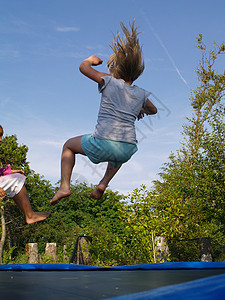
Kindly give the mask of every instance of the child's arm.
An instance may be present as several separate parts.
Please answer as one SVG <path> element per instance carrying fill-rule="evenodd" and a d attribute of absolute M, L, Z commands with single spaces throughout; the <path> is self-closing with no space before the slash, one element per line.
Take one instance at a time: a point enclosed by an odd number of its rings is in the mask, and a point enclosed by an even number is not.
<path fill-rule="evenodd" d="M 12 174 L 19 173 L 24 175 L 24 171 L 22 170 L 11 170 Z"/>
<path fill-rule="evenodd" d="M 149 115 L 155 114 L 157 113 L 157 109 L 149 99 L 147 99 L 145 104 L 144 108 L 141 109 L 139 114 L 137 118 L 138 118 L 138 120 L 142 119 L 144 116 L 144 114 Z"/>
<path fill-rule="evenodd" d="M 103 60 L 102 60 L 98 57 L 95 55 L 93 55 L 88 58 L 84 60 L 81 64 L 79 68 L 80 72 L 92 80 L 102 85 L 104 84 L 104 80 L 100 77 L 104 76 L 108 76 L 110 74 L 103 73 L 98 71 L 93 68 L 92 67 L 92 66 L 96 66 L 102 64 Z"/>
<path fill-rule="evenodd" d="M 9 174 L 19 173 L 24 175 L 24 171 L 20 169 L 21 170 L 11 170 L 11 166 L 9 165 L 5 166 L 7 167 L 0 168 L 0 176 L 11 175 Z"/>

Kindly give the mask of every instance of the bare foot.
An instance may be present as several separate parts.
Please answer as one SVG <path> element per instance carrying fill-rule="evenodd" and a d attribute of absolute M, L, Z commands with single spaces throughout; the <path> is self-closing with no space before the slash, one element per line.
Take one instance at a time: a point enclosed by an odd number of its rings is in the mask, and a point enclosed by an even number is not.
<path fill-rule="evenodd" d="M 55 195 L 50 202 L 50 205 L 55 205 L 60 202 L 61 199 L 67 197 L 71 195 L 71 191 L 69 189 L 65 189 L 59 188 L 59 189 Z"/>
<path fill-rule="evenodd" d="M 99 184 L 96 188 L 91 194 L 90 197 L 93 199 L 100 200 L 103 195 L 106 188 L 107 187 L 103 184 Z"/>
<path fill-rule="evenodd" d="M 27 216 L 26 219 L 26 223 L 29 224 L 35 223 L 41 221 L 45 220 L 50 214 L 51 213 L 39 212 L 34 212 L 32 216 L 33 217 L 28 218 Z"/>

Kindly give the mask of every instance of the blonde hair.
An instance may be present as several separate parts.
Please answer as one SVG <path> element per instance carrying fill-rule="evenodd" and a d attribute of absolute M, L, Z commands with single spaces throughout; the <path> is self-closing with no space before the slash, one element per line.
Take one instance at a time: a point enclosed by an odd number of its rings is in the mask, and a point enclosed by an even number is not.
<path fill-rule="evenodd" d="M 135 20 L 130 25 L 131 32 L 126 28 L 122 22 L 120 24 L 122 29 L 125 37 L 123 41 L 118 33 L 115 37 L 114 35 L 114 40 L 111 45 L 110 45 L 114 52 L 110 57 L 107 64 L 110 74 L 114 76 L 118 76 L 119 78 L 123 79 L 127 82 L 132 82 L 136 80 L 143 72 L 145 67 L 144 63 L 144 59 L 142 53 L 142 48 L 140 45 L 138 37 L 139 31 L 138 33 L 137 28 L 134 24 Z"/>

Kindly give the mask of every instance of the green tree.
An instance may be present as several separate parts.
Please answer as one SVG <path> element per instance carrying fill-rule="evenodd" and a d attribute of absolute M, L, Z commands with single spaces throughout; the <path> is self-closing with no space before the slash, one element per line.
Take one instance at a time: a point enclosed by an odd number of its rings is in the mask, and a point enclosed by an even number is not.
<path fill-rule="evenodd" d="M 141 186 L 141 189 L 135 189 L 133 193 L 127 196 L 127 200 L 126 205 L 122 207 L 122 214 L 121 219 L 124 224 L 126 230 L 122 236 L 123 244 L 123 248 L 124 260 L 128 264 L 149 263 L 154 262 L 154 255 L 153 251 L 154 247 L 154 241 L 152 237 L 155 235 L 155 231 L 157 227 L 158 222 L 156 213 L 153 209 L 153 200 L 151 192 L 147 191 L 146 186 Z"/>
<path fill-rule="evenodd" d="M 121 202 L 122 196 L 117 193 L 107 189 L 100 200 L 95 200 L 90 198 L 90 195 L 94 187 L 82 183 L 80 184 L 71 185 L 71 196 L 68 198 L 61 201 L 55 206 L 48 223 L 57 223 L 56 220 L 61 220 L 61 224 L 64 228 L 63 236 L 68 237 L 66 241 L 58 241 L 62 248 L 62 242 L 66 243 L 67 247 L 72 250 L 79 235 L 87 235 L 92 237 L 92 243 L 91 247 L 92 255 L 92 264 L 97 265 L 112 265 L 121 263 L 120 244 L 118 241 L 119 237 L 124 230 L 123 225 L 120 220 L 120 209 L 124 202 Z"/>
<path fill-rule="evenodd" d="M 204 236 L 215 237 L 221 242 L 224 242 L 225 234 L 225 230 L 224 226 L 225 216 L 224 204 L 225 198 L 224 188 L 225 178 L 225 154 L 224 150 L 225 136 L 224 111 L 225 73 L 218 73 L 219 63 L 222 58 L 221 55 L 225 53 L 225 44 L 219 45 L 215 44 L 213 50 L 207 51 L 207 46 L 203 43 L 201 34 L 198 38 L 198 47 L 202 53 L 202 57 L 197 72 L 199 82 L 199 86 L 192 93 L 190 101 L 192 108 L 192 117 L 187 118 L 187 124 L 184 125 L 184 140 L 182 148 L 169 157 L 169 162 L 165 164 L 160 174 L 161 180 L 155 182 L 154 191 L 156 195 L 155 202 L 155 206 L 157 210 L 161 211 L 163 215 L 168 217 L 168 224 L 172 224 L 173 222 L 177 225 L 176 229 L 169 226 L 165 234 L 169 237 L 175 237 L 179 239 L 190 238 L 195 238 Z"/>
<path fill-rule="evenodd" d="M 12 136 L 7 136 L 3 137 L 3 143 L 1 144 L 0 151 L 0 167 L 4 166 L 8 164 L 11 164 L 12 169 L 24 169 L 24 171 L 29 173 L 30 171 L 29 165 L 26 159 L 28 148 L 26 145 L 18 145 L 17 139 L 16 135 L 10 135 Z"/>

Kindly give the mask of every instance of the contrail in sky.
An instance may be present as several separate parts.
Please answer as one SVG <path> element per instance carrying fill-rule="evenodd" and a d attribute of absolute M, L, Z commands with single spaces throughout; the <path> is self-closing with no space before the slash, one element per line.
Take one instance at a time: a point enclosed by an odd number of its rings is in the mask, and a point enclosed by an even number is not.
<path fill-rule="evenodd" d="M 175 63 L 175 62 L 169 53 L 166 47 L 163 42 L 160 38 L 159 36 L 154 29 L 149 20 L 145 15 L 142 9 L 140 9 L 140 11 L 147 24 L 151 31 L 158 41 L 168 57 L 171 63 L 175 69 L 177 73 L 181 79 L 189 89 L 191 89 L 190 88 L 187 82 L 182 75 Z"/>

